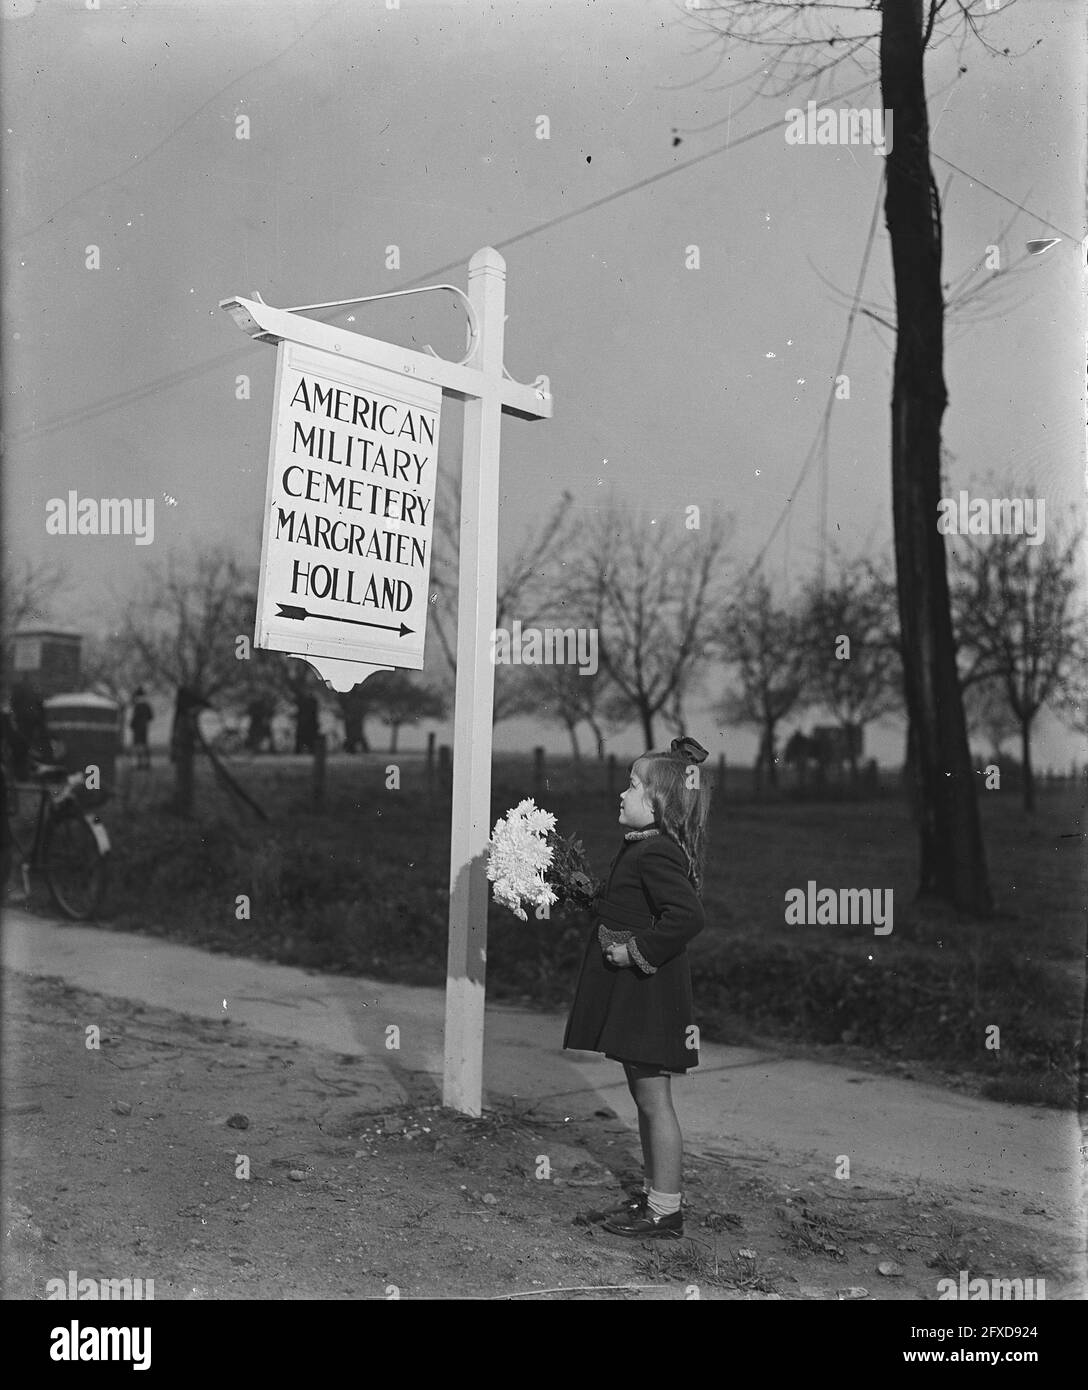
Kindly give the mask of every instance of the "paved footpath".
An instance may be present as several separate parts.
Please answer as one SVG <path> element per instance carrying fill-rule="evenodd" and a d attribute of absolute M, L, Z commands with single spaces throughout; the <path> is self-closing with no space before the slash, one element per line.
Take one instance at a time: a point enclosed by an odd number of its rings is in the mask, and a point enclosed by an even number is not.
<path fill-rule="evenodd" d="M 796 1156 L 834 1172 L 838 1155 L 848 1155 L 852 1182 L 899 1188 L 921 1181 L 955 1190 L 960 1201 L 976 1210 L 1037 1226 L 1040 1234 L 1085 1229 L 1078 1213 L 1080 1131 L 1074 1114 L 980 1100 L 926 1084 L 754 1050 L 703 1043 L 699 1070 L 673 1085 L 677 1108 L 689 1149 L 752 1160 Z M 86 991 L 130 999 L 204 1018 L 229 1018 L 263 1033 L 361 1057 L 360 1104 L 366 1108 L 441 1097 L 445 991 L 330 975 L 217 954 L 134 934 L 60 924 L 10 908 L 4 912 L 2 957 L 10 989 L 18 989 L 18 975 L 56 976 Z M 587 1114 L 606 1104 L 635 1126 L 635 1111 L 617 1066 L 593 1054 L 562 1051 L 563 1017 L 491 1003 L 486 1010 L 484 1104 L 513 1099 L 547 1113 Z M 399 1050 L 386 1046 L 390 1024 L 399 1029 Z"/>

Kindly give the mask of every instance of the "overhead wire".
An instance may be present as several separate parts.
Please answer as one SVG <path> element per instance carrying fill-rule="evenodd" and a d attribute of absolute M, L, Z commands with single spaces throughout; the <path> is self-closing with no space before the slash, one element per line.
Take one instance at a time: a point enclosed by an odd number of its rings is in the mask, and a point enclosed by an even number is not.
<path fill-rule="evenodd" d="M 872 214 L 860 264 L 852 302 L 820 425 L 789 496 L 769 535 L 745 575 L 749 579 L 760 564 L 767 550 L 774 540 L 786 519 L 821 445 L 826 446 L 837 386 L 846 358 L 860 304 L 861 295 L 878 224 L 885 173 L 882 165 Z M 821 528 L 821 557 L 823 553 L 826 530 L 826 519 Z"/>
<path fill-rule="evenodd" d="M 144 384 L 63 413 L 41 423 L 10 433 L 8 443 L 20 443 L 33 438 L 40 438 L 88 421 L 161 391 L 183 384 L 204 372 L 236 362 L 247 356 L 261 346 L 250 342 L 238 348 L 152 380 Z M 783 123 L 780 119 L 728 140 L 717 146 L 578 207 L 545 220 L 511 236 L 494 242 L 495 248 L 501 251 L 642 189 L 773 131 L 781 131 Z M 408 281 L 397 289 L 408 289 L 463 267 L 463 257 L 432 269 Z M 878 79 L 872 78 L 826 100 L 841 100 L 871 86 Z"/>

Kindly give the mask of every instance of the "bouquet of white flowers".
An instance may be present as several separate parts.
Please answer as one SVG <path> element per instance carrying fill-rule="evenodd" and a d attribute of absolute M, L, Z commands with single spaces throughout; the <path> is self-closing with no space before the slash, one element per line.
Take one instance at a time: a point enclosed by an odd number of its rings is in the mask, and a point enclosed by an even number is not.
<path fill-rule="evenodd" d="M 527 920 L 526 908 L 559 906 L 562 911 L 590 906 L 598 888 L 588 871 L 581 842 L 557 835 L 555 815 L 535 806 L 533 799 L 525 799 L 496 822 L 489 844 L 487 874 L 494 887 L 495 898 L 522 920 Z"/>

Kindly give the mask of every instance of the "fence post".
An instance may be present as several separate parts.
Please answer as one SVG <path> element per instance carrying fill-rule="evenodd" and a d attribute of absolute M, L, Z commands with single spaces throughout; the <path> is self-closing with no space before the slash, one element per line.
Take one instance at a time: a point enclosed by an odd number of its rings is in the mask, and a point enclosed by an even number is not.
<path fill-rule="evenodd" d="M 312 789 L 314 810 L 319 812 L 324 809 L 325 799 L 327 743 L 326 734 L 318 733 L 314 739 L 313 750 L 313 782 Z"/>
<path fill-rule="evenodd" d="M 544 762 L 545 750 L 541 745 L 533 748 L 533 776 L 534 796 L 539 799 L 543 794 L 545 789 Z"/>

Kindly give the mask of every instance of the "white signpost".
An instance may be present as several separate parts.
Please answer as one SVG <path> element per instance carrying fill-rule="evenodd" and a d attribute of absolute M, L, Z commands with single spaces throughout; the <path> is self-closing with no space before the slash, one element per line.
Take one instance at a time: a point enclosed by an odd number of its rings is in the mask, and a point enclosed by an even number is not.
<path fill-rule="evenodd" d="M 503 411 L 527 419 L 551 418 L 552 401 L 546 376 L 527 386 L 509 379 L 503 366 L 506 261 L 490 246 L 472 256 L 468 279 L 471 342 L 461 364 L 403 348 L 244 298 L 222 300 L 220 305 L 254 339 L 279 345 L 255 645 L 302 656 L 336 690 L 347 691 L 378 669 L 422 669 L 441 395 L 445 392 L 464 399 L 456 686 L 443 1103 L 472 1116 L 481 1114 L 487 910 L 486 847 L 489 838 L 494 671 L 490 647 L 496 612 L 500 429 Z"/>

